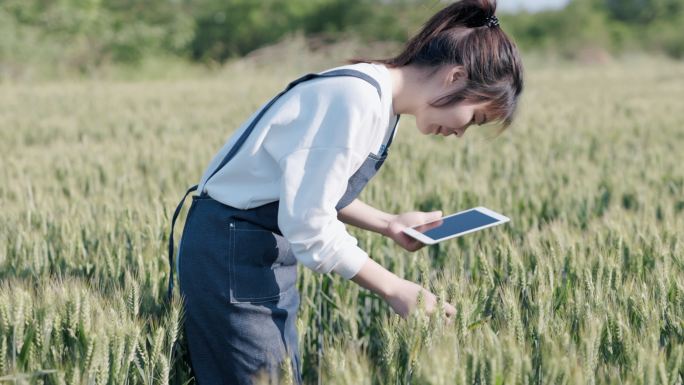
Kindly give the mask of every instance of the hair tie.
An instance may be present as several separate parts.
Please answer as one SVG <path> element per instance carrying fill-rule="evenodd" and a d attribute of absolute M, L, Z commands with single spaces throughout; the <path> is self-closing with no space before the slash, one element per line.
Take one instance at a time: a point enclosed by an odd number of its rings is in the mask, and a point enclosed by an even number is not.
<path fill-rule="evenodd" d="M 486 27 L 492 28 L 498 26 L 499 26 L 499 22 L 498 18 L 494 15 L 491 15 L 485 19 L 483 26 L 488 26 Z"/>

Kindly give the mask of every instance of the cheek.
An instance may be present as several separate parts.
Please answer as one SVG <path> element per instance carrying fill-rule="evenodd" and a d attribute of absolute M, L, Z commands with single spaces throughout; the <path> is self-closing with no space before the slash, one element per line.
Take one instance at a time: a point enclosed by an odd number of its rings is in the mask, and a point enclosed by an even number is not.
<path fill-rule="evenodd" d="M 444 123 L 446 125 L 453 128 L 458 128 L 462 127 L 466 125 L 470 122 L 470 118 L 464 111 L 460 111 L 451 111 L 451 113 L 443 115 Z"/>

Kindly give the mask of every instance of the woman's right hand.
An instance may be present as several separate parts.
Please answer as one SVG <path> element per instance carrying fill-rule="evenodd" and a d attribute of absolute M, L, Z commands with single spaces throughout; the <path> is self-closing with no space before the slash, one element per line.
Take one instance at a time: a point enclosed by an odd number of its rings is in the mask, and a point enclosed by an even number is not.
<path fill-rule="evenodd" d="M 415 283 L 404 279 L 397 278 L 388 292 L 384 297 L 385 300 L 396 313 L 405 319 L 416 307 L 419 295 L 421 292 L 424 299 L 425 308 L 428 313 L 432 313 L 435 309 L 438 303 L 437 298 L 434 294 Z M 443 310 L 448 317 L 452 317 L 456 311 L 454 307 L 449 303 L 445 303 Z"/>
<path fill-rule="evenodd" d="M 383 298 L 392 308 L 396 313 L 405 318 L 417 307 L 419 293 L 422 293 L 424 300 L 426 310 L 429 314 L 433 312 L 438 302 L 436 296 L 424 288 L 417 284 L 399 277 L 387 270 L 372 259 L 368 258 L 359 271 L 351 280 L 363 287 L 374 292 Z M 445 303 L 443 310 L 449 318 L 455 314 L 455 309 L 451 304 Z"/>

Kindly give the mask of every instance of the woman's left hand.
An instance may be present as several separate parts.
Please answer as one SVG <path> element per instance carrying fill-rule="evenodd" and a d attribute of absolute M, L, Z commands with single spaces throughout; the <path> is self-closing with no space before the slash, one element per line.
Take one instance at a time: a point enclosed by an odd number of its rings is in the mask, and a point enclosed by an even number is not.
<path fill-rule="evenodd" d="M 408 212 L 396 215 L 389 221 L 385 233 L 385 235 L 392 239 L 403 248 L 409 251 L 415 251 L 426 245 L 423 243 L 409 236 L 402 231 L 405 228 L 433 222 L 439 220 L 442 216 L 442 211 L 425 212 L 415 211 L 413 212 Z M 438 226 L 442 221 L 439 221 L 426 228 L 422 229 L 423 230 Z"/>

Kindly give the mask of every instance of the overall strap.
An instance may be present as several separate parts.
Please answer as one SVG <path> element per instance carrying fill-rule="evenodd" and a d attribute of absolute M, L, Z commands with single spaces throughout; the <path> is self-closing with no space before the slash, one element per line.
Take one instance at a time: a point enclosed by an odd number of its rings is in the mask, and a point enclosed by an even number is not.
<path fill-rule="evenodd" d="M 178 204 L 175 210 L 172 218 L 171 229 L 169 237 L 168 254 L 170 270 L 167 298 L 169 301 L 172 297 L 173 289 L 174 278 L 173 280 L 174 270 L 173 258 L 174 254 L 174 229 L 177 218 L 188 195 L 192 192 L 197 190 L 198 185 L 194 185 L 187 190 L 185 194 L 181 200 Z"/>
<path fill-rule="evenodd" d="M 390 135 L 387 143 L 385 144 L 383 154 L 380 155 L 386 155 L 390 146 L 391 146 L 392 142 L 394 138 L 394 134 L 398 125 L 399 120 L 401 116 L 402 115 L 398 115 Z"/>
<path fill-rule="evenodd" d="M 373 85 L 380 97 L 382 96 L 381 88 L 377 81 L 370 76 L 360 71 L 349 69 L 339 69 L 321 73 L 313 73 L 305 75 L 295 80 L 288 85 L 286 89 L 282 91 L 271 100 L 258 114 L 239 138 L 217 167 L 206 180 L 205 184 L 226 164 L 231 160 L 246 140 L 266 111 L 285 93 L 300 83 L 317 78 L 347 76 L 359 78 Z M 174 229 L 177 218 L 188 195 L 192 192 L 198 190 L 198 184 L 189 188 L 176 208 L 172 218 L 171 230 L 169 238 L 168 254 L 170 269 L 169 282 L 167 296 L 168 301 L 172 298 L 174 282 L 173 284 L 174 267 L 173 263 L 174 249 Z M 206 193 L 202 191 L 202 196 Z"/>
<path fill-rule="evenodd" d="M 259 121 L 270 107 L 285 93 L 299 84 L 312 79 L 318 78 L 346 76 L 355 77 L 363 80 L 374 86 L 380 97 L 382 96 L 381 88 L 377 81 L 370 76 L 360 71 L 349 69 L 339 69 L 330 71 L 323 73 L 313 73 L 305 75 L 295 80 L 288 85 L 286 89 L 282 91 L 271 100 L 259 113 L 252 121 L 220 163 L 204 182 L 205 185 L 220 169 L 232 159 L 247 139 Z"/>

